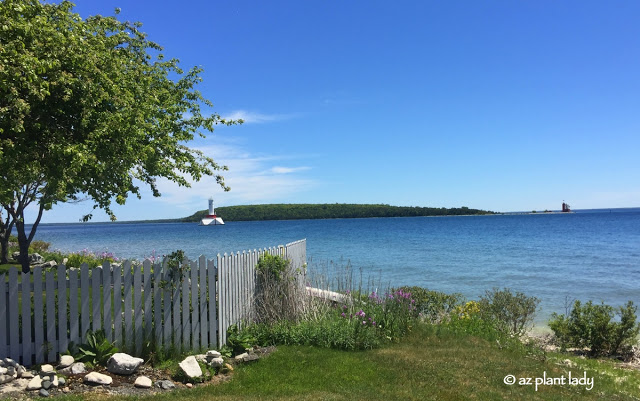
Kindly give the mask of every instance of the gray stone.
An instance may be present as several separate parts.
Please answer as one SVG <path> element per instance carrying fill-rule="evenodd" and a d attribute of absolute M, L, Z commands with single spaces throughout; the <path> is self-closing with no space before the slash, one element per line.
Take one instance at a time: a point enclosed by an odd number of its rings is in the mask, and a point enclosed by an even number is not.
<path fill-rule="evenodd" d="M 189 356 L 179 363 L 179 366 L 186 376 L 190 378 L 194 378 L 201 377 L 203 373 L 195 357 L 193 356 Z"/>
<path fill-rule="evenodd" d="M 85 365 L 83 362 L 75 362 L 70 366 L 66 368 L 60 370 L 59 373 L 66 375 L 72 375 L 83 374 L 87 372 Z"/>
<path fill-rule="evenodd" d="M 223 358 L 219 357 L 218 358 L 214 358 L 209 361 L 208 364 L 210 366 L 214 368 L 219 368 L 223 366 L 224 362 Z"/>
<path fill-rule="evenodd" d="M 84 377 L 84 382 L 95 384 L 104 385 L 109 385 L 111 384 L 113 380 L 110 376 L 98 373 L 99 372 L 91 372 Z"/>
<path fill-rule="evenodd" d="M 48 380 L 43 380 L 42 383 L 42 388 L 46 390 L 49 390 L 52 386 L 52 382 Z"/>
<path fill-rule="evenodd" d="M 35 376 L 35 377 L 31 379 L 27 385 L 26 389 L 29 390 L 37 390 L 41 389 L 42 385 L 42 378 L 39 376 Z"/>
<path fill-rule="evenodd" d="M 249 354 L 243 358 L 243 362 L 250 362 L 255 361 L 259 359 L 259 356 L 255 354 Z"/>
<path fill-rule="evenodd" d="M 4 384 L 12 381 L 16 378 L 12 375 L 0 374 L 0 384 Z"/>
<path fill-rule="evenodd" d="M 17 363 L 12 359 L 10 358 L 4 358 L 3 362 L 5 367 L 11 366 L 15 367 Z"/>
<path fill-rule="evenodd" d="M 26 371 L 26 369 L 25 367 L 21 365 L 17 365 L 16 368 L 16 372 L 18 376 L 19 377 L 23 377 L 23 375 Z"/>
<path fill-rule="evenodd" d="M 49 397 L 50 394 L 49 393 L 46 389 L 40 389 L 39 394 L 39 396 L 44 397 Z"/>
<path fill-rule="evenodd" d="M 219 358 L 222 356 L 221 353 L 215 350 L 208 350 L 206 354 L 207 359 L 212 360 L 210 359 Z"/>
<path fill-rule="evenodd" d="M 26 379 L 30 379 L 34 377 L 34 375 L 32 371 L 30 371 L 26 370 L 28 371 L 23 372 L 20 377 Z"/>
<path fill-rule="evenodd" d="M 28 255 L 29 264 L 31 265 L 40 264 L 44 263 L 44 258 L 40 255 L 38 253 L 34 253 Z"/>
<path fill-rule="evenodd" d="M 12 366 L 8 366 L 7 368 L 6 375 L 13 376 L 15 379 L 17 376 L 17 374 L 16 367 Z"/>
<path fill-rule="evenodd" d="M 149 378 L 145 376 L 141 376 L 137 377 L 134 383 L 134 386 L 138 388 L 151 388 L 152 384 L 152 380 Z"/>
<path fill-rule="evenodd" d="M 58 384 L 57 382 L 57 386 L 54 379 L 54 384 L 56 387 L 60 386 L 64 386 L 66 383 L 66 381 L 64 377 L 59 377 L 58 379 L 57 377 Z"/>
<path fill-rule="evenodd" d="M 59 368 L 65 368 L 73 364 L 75 361 L 72 355 L 62 355 L 60 358 Z"/>
<path fill-rule="evenodd" d="M 135 372 L 138 368 L 144 361 L 143 359 L 134 357 L 129 355 L 125 353 L 116 353 L 112 356 L 111 356 L 107 363 L 107 369 L 109 372 L 124 375 L 129 375 Z"/>
<path fill-rule="evenodd" d="M 63 258 L 62 263 L 64 265 L 66 265 L 68 262 L 68 258 L 64 257 L 66 258 Z"/>
<path fill-rule="evenodd" d="M 157 381 L 156 386 L 164 390 L 168 390 L 173 389 L 175 388 L 175 384 L 169 380 L 162 380 L 158 382 Z"/>
<path fill-rule="evenodd" d="M 0 374 L 4 375 L 5 374 L 6 374 L 8 370 L 7 369 L 6 367 L 0 367 Z"/>
<path fill-rule="evenodd" d="M 49 364 L 45 364 L 41 366 L 40 373 L 45 374 L 52 373 L 50 372 L 55 372 L 55 370 L 53 366 Z"/>

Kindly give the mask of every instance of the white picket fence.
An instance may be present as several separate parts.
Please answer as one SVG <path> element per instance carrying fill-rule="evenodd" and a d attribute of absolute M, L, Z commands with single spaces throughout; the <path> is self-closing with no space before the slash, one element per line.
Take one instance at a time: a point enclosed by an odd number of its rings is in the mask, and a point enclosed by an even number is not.
<path fill-rule="evenodd" d="M 148 260 L 136 265 L 126 260 L 122 265 L 105 265 L 92 269 L 85 265 L 78 269 L 68 269 L 64 266 L 43 272 L 39 266 L 28 273 L 20 273 L 12 267 L 7 274 L 0 275 L 0 322 L 5 322 L 5 327 L 0 327 L 0 358 L 7 356 L 27 366 L 56 361 L 59 354 L 67 351 L 70 342 L 82 343 L 88 330 L 103 330 L 108 340 L 116 343 L 118 347 L 134 354 L 140 353 L 144 345 L 152 342 L 165 348 L 173 347 L 178 350 L 195 350 L 216 348 L 226 342 L 226 333 L 229 326 L 240 323 L 251 309 L 256 282 L 255 267 L 261 255 L 267 252 L 289 258 L 293 269 L 301 268 L 306 262 L 306 239 L 278 247 L 220 255 L 213 261 L 201 256 L 195 261 L 186 262 L 190 268 L 181 282 L 172 281 L 165 263 L 153 264 Z"/>

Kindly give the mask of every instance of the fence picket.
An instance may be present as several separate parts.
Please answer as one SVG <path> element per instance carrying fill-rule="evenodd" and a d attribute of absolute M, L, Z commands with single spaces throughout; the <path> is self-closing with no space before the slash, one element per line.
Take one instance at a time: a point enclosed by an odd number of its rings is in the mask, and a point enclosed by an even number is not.
<path fill-rule="evenodd" d="M 143 280 L 144 286 L 143 295 L 144 311 L 143 315 L 144 321 L 144 338 L 147 339 L 151 338 L 152 330 L 152 302 L 151 279 L 151 263 L 147 258 L 143 263 Z"/>
<path fill-rule="evenodd" d="M 134 265 L 134 277 L 133 275 L 134 282 L 133 286 L 134 308 L 134 319 L 135 341 L 135 349 L 136 355 L 140 353 L 142 349 L 143 334 L 142 317 L 142 297 L 141 290 L 142 292 L 141 273 L 141 266 L 139 263 Z"/>
<path fill-rule="evenodd" d="M 226 322 L 225 313 L 225 309 L 226 301 L 225 303 L 226 291 L 226 281 L 225 277 L 227 269 L 226 268 L 226 262 L 227 254 L 225 253 L 222 257 L 218 255 L 218 301 L 218 336 L 219 340 L 218 342 L 222 347 L 226 342 L 226 336 L 224 331 Z"/>
<path fill-rule="evenodd" d="M 79 334 L 80 318 L 78 305 L 78 273 L 76 269 L 68 269 L 67 271 L 69 279 L 69 327 L 70 331 L 69 336 L 69 341 L 78 344 L 80 339 Z"/>
<path fill-rule="evenodd" d="M 82 343 L 86 342 L 86 336 L 89 329 L 90 331 L 90 308 L 89 304 L 91 300 L 89 290 L 90 289 L 89 282 L 89 269 L 87 264 L 83 263 L 80 268 L 81 282 L 81 333 Z"/>
<path fill-rule="evenodd" d="M 92 294 L 91 293 L 92 308 L 93 314 L 92 321 L 93 331 L 95 332 L 101 329 L 101 274 L 102 270 L 101 267 L 96 267 L 91 270 Z"/>
<path fill-rule="evenodd" d="M 18 275 L 16 267 L 14 266 L 9 269 L 9 283 L 15 283 L 15 285 L 9 285 L 8 309 L 9 315 L 9 341 L 10 347 L 9 352 L 9 356 L 13 359 L 17 361 L 19 357 L 19 331 L 18 300 Z"/>
<path fill-rule="evenodd" d="M 29 292 L 28 287 L 30 283 L 31 272 L 23 273 L 21 274 L 22 294 L 21 292 L 22 311 L 22 365 L 31 365 L 32 356 L 31 345 L 32 347 L 31 328 L 31 297 L 24 296 Z M 4 280 L 0 282 L 4 285 Z"/>
<path fill-rule="evenodd" d="M 46 345 L 47 353 L 46 357 L 49 362 L 55 360 L 57 349 L 55 317 L 55 292 L 53 272 L 51 271 L 46 271 L 45 275 L 46 295 L 46 320 L 47 324 L 46 335 Z M 17 320 L 15 325 L 17 330 Z"/>
<path fill-rule="evenodd" d="M 179 350 L 182 346 L 182 333 L 181 316 L 180 312 L 181 308 L 181 285 L 175 283 L 174 282 L 172 292 L 173 318 L 173 343 L 175 348 Z"/>
<path fill-rule="evenodd" d="M 191 321 L 191 334 L 192 348 L 190 349 L 197 350 L 200 348 L 199 343 L 199 332 L 200 328 L 199 317 L 198 286 L 199 288 L 198 279 L 198 266 L 197 261 L 193 261 L 189 264 L 191 264 L 190 274 L 191 278 L 190 288 L 191 290 Z"/>
<path fill-rule="evenodd" d="M 209 301 L 209 327 L 208 331 L 209 335 L 209 339 L 208 348 L 217 348 L 217 326 L 216 322 L 217 318 L 216 313 L 217 308 L 216 301 L 216 297 L 217 293 L 216 288 L 216 269 L 213 260 L 209 260 L 207 263 L 208 287 Z M 217 258 L 219 264 L 220 255 L 218 253 Z"/>
<path fill-rule="evenodd" d="M 104 261 L 102 267 L 102 294 L 103 316 L 103 325 L 106 339 L 111 342 L 113 341 L 111 314 L 112 310 L 111 305 L 111 283 L 112 279 L 111 266 L 108 261 Z"/>
<path fill-rule="evenodd" d="M 6 286 L 6 274 L 0 274 L 0 285 L 2 286 L 0 292 L 0 322 L 7 322 L 7 307 L 8 295 L 7 291 L 11 284 L 10 282 Z M 7 355 L 7 335 L 8 325 L 3 326 L 5 327 L 0 327 L 0 355 Z"/>
<path fill-rule="evenodd" d="M 112 270 L 113 278 L 113 317 L 114 335 L 113 337 L 118 347 L 122 347 L 123 342 L 122 340 L 123 336 L 122 327 L 123 329 L 122 302 L 122 265 L 118 264 L 114 266 Z"/>
<path fill-rule="evenodd" d="M 35 267 L 33 271 L 34 307 L 34 341 L 35 363 L 38 364 L 45 362 L 44 345 L 44 317 L 43 300 L 42 296 L 43 292 L 42 273 L 42 267 Z"/>
<path fill-rule="evenodd" d="M 200 344 L 201 348 L 204 348 L 208 346 L 208 342 L 207 335 L 208 331 L 207 318 L 207 305 L 206 301 L 207 295 L 206 266 L 206 256 L 201 255 L 198 262 L 199 270 L 199 282 L 200 300 L 199 304 L 200 310 L 200 316 L 199 320 Z"/>
<path fill-rule="evenodd" d="M 132 278 L 131 263 L 127 260 L 123 265 L 123 277 L 124 299 L 124 344 L 128 347 L 132 348 L 133 340 L 132 304 Z"/>
<path fill-rule="evenodd" d="M 183 342 L 183 349 L 189 349 L 190 333 L 191 328 L 190 324 L 189 307 L 189 290 L 188 279 L 185 274 L 181 283 L 182 287 L 182 331 L 181 335 Z M 176 283 L 176 285 L 180 285 L 180 283 Z"/>
<path fill-rule="evenodd" d="M 171 299 L 172 293 L 170 284 L 172 279 L 169 272 L 167 268 L 166 260 L 165 258 L 164 271 L 164 281 L 165 287 L 163 290 L 164 303 L 163 306 L 163 314 L 164 318 L 163 322 L 164 328 L 164 345 L 165 349 L 169 349 L 171 342 L 171 335 L 173 331 L 171 321 Z"/>
<path fill-rule="evenodd" d="M 155 344 L 159 346 L 162 342 L 162 313 L 161 315 L 162 307 L 162 291 L 161 287 L 162 275 L 162 265 L 159 263 L 155 263 L 154 267 L 153 302 L 154 314 Z"/>
<path fill-rule="evenodd" d="M 67 351 L 68 347 L 67 320 L 67 285 L 66 269 L 64 265 L 59 265 L 57 269 L 57 273 L 58 289 L 57 293 L 58 303 L 58 332 L 59 352 Z"/>

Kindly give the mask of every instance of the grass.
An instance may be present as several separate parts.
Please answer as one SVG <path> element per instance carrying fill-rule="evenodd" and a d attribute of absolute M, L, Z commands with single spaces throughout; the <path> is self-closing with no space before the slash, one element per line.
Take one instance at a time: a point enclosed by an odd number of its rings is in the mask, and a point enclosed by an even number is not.
<path fill-rule="evenodd" d="M 372 351 L 352 352 L 305 346 L 282 346 L 273 354 L 257 363 L 241 366 L 234 372 L 232 380 L 222 384 L 198 386 L 194 389 L 163 393 L 152 396 L 127 399 L 152 400 L 184 399 L 189 400 L 378 400 L 593 400 L 640 400 L 640 372 L 618 369 L 613 364 L 588 360 L 571 369 L 557 363 L 569 357 L 563 354 L 553 354 L 545 359 L 542 354 L 529 355 L 522 349 L 502 349 L 495 343 L 464 334 L 454 334 L 445 329 L 431 326 L 418 326 L 403 342 Z M 558 385 L 554 386 L 541 386 L 536 392 L 534 386 L 516 385 L 508 386 L 503 383 L 504 376 L 512 374 L 518 377 L 542 377 L 545 371 L 548 377 L 559 377 L 571 371 L 574 377 L 583 377 L 585 369 L 589 378 L 594 377 L 594 388 L 589 391 L 583 386 Z M 83 399 L 78 396 L 63 399 Z"/>

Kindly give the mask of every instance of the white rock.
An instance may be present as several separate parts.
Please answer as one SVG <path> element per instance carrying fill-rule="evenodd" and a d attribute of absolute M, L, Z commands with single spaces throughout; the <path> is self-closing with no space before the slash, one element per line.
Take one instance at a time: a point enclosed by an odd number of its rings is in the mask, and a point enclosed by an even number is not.
<path fill-rule="evenodd" d="M 72 355 L 62 355 L 60 359 L 59 368 L 65 368 L 73 364 L 75 361 Z"/>
<path fill-rule="evenodd" d="M 0 374 L 4 375 L 5 374 L 7 373 L 7 368 L 3 367 L 0 367 Z"/>
<path fill-rule="evenodd" d="M 4 384 L 12 381 L 16 378 L 12 375 L 0 374 L 0 384 Z"/>
<path fill-rule="evenodd" d="M 208 350 L 206 354 L 207 359 L 219 358 L 222 356 L 221 353 L 215 350 Z"/>
<path fill-rule="evenodd" d="M 36 376 L 32 378 L 27 385 L 26 389 L 29 390 L 39 390 L 42 386 L 42 379 L 40 376 Z"/>
<path fill-rule="evenodd" d="M 110 376 L 98 373 L 99 372 L 91 372 L 84 377 L 84 382 L 103 385 L 109 385 L 112 383 L 112 379 Z"/>
<path fill-rule="evenodd" d="M 13 359 L 9 358 L 5 358 L 3 359 L 4 365 L 5 367 L 10 366 L 16 366 L 16 362 Z"/>
<path fill-rule="evenodd" d="M 222 367 L 224 363 L 224 362 L 223 358 L 219 357 L 218 358 L 214 358 L 212 359 L 208 362 L 209 366 L 216 368 Z"/>
<path fill-rule="evenodd" d="M 151 388 L 152 384 L 152 380 L 149 378 L 145 376 L 141 376 L 137 377 L 134 383 L 134 386 L 140 388 Z"/>
<path fill-rule="evenodd" d="M 179 363 L 179 366 L 186 375 L 191 378 L 194 378 L 202 376 L 202 371 L 195 357 L 193 356 L 189 356 Z"/>
<path fill-rule="evenodd" d="M 135 372 L 138 368 L 144 361 L 143 359 L 134 357 L 129 355 L 125 353 L 116 353 L 112 356 L 111 356 L 107 363 L 107 369 L 109 372 L 124 375 L 129 375 Z"/>
<path fill-rule="evenodd" d="M 34 374 L 30 371 L 27 370 L 21 373 L 20 377 L 26 379 L 30 379 L 34 377 Z"/>
<path fill-rule="evenodd" d="M 85 364 L 81 362 L 75 362 L 70 366 L 66 368 L 60 370 L 59 373 L 66 375 L 68 375 L 83 374 L 87 372 L 86 369 Z"/>
<path fill-rule="evenodd" d="M 207 362 L 207 356 L 204 354 L 197 354 L 199 355 L 195 355 L 195 357 L 198 362 L 205 363 Z"/>
<path fill-rule="evenodd" d="M 49 364 L 44 364 L 46 365 L 42 365 L 41 368 L 40 372 L 45 374 L 53 372 L 55 372 L 55 370 L 53 366 Z"/>
<path fill-rule="evenodd" d="M 245 352 L 245 353 L 238 355 L 235 357 L 235 360 L 241 361 L 242 360 L 249 355 L 248 354 L 248 353 Z"/>
<path fill-rule="evenodd" d="M 52 381 L 52 386 L 56 388 L 59 387 L 59 381 L 58 376 L 54 376 L 53 380 Z"/>

